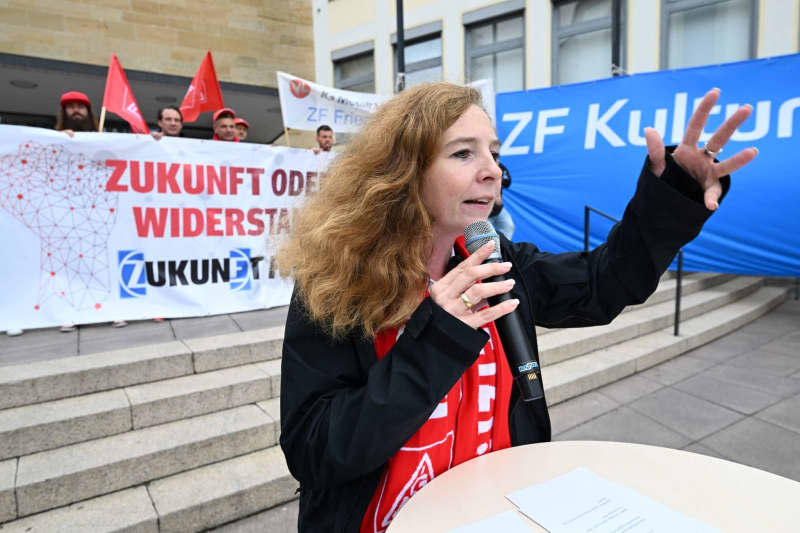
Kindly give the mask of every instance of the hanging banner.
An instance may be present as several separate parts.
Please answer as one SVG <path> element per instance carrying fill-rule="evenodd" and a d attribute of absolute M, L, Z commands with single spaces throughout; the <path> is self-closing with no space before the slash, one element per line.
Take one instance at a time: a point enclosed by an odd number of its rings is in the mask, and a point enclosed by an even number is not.
<path fill-rule="evenodd" d="M 328 125 L 337 133 L 352 133 L 357 131 L 367 118 L 387 98 L 374 94 L 350 91 L 326 87 L 279 71 L 277 72 L 279 96 L 284 126 L 293 129 L 314 131 L 321 125 Z"/>
<path fill-rule="evenodd" d="M 329 159 L 327 154 L 314 155 L 311 151 L 272 146 L 164 137 L 156 142 L 151 136 L 108 133 L 76 133 L 73 139 L 61 132 L 0 124 L 0 229 L 4 259 L 0 264 L 0 330 L 30 328 L 159 317 L 184 317 L 244 311 L 288 304 L 293 284 L 277 277 L 273 257 L 279 239 L 290 231 L 293 209 L 319 188 L 321 175 Z"/>
<path fill-rule="evenodd" d="M 635 189 L 636 181 L 647 153 L 643 127 L 654 126 L 668 145 L 680 142 L 694 107 L 710 88 L 721 87 L 721 97 L 713 110 L 700 140 L 701 146 L 738 106 L 750 103 L 754 112 L 732 137 L 719 159 L 724 159 L 751 145 L 761 151 L 753 162 L 733 175 L 730 192 L 696 239 L 685 248 L 684 267 L 689 270 L 777 276 L 800 276 L 800 184 L 795 157 L 800 145 L 800 54 L 779 57 L 706 67 L 648 73 L 577 84 L 497 95 L 498 136 L 502 140 L 501 159 L 513 175 L 513 185 L 504 192 L 504 203 L 516 223 L 515 240 L 533 241 L 543 250 L 554 252 L 583 249 L 584 207 L 588 205 L 619 218 Z M 593 247 L 604 241 L 611 223 L 596 214 L 591 215 L 591 243 Z"/>

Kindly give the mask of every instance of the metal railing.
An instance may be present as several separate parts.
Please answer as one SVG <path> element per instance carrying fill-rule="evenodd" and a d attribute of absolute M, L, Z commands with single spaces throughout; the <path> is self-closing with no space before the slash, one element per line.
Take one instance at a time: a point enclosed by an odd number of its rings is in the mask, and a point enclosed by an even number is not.
<path fill-rule="evenodd" d="M 682 284 L 683 250 L 679 250 L 677 256 L 677 265 L 674 324 L 674 336 L 679 336 L 680 312 L 681 288 Z M 584 250 L 589 253 L 590 245 L 589 239 L 590 231 L 590 213 L 594 212 L 616 223 L 620 222 L 620 220 L 597 209 L 590 206 L 586 205 L 584 215 Z"/>

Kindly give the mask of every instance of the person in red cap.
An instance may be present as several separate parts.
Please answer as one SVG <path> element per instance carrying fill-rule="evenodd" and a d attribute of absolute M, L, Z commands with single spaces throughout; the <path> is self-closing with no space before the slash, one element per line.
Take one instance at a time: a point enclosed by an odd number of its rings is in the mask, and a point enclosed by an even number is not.
<path fill-rule="evenodd" d="M 248 134 L 249 126 L 248 122 L 244 118 L 236 117 L 235 120 L 236 136 L 239 141 L 242 142 L 246 140 Z"/>
<path fill-rule="evenodd" d="M 212 138 L 214 140 L 235 142 L 239 142 L 236 133 L 235 121 L 236 117 L 235 112 L 229 108 L 222 108 L 214 113 L 213 118 L 213 124 L 214 134 Z"/>
<path fill-rule="evenodd" d="M 60 107 L 57 118 L 55 129 L 59 131 L 63 131 L 71 137 L 75 131 L 98 131 L 98 123 L 91 110 L 91 104 L 88 96 L 83 93 L 76 91 L 71 91 L 62 94 L 60 101 Z"/>

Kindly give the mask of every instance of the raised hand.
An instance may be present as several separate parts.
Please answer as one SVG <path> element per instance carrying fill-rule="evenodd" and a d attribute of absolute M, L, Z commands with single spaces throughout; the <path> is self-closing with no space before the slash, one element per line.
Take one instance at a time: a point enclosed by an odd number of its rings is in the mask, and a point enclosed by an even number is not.
<path fill-rule="evenodd" d="M 711 110 L 719 98 L 720 90 L 715 88 L 706 93 L 690 119 L 683 140 L 671 154 L 676 163 L 695 179 L 704 191 L 704 201 L 706 208 L 712 211 L 717 209 L 722 192 L 720 178 L 742 168 L 756 157 L 758 150 L 754 147 L 744 149 L 724 161 L 715 161 L 716 156 L 723 148 L 737 128 L 748 118 L 752 111 L 752 106 L 744 105 L 726 119 L 703 147 L 698 147 L 699 140 Z M 663 142 L 658 132 L 652 128 L 644 128 L 648 152 L 651 162 L 651 170 L 656 176 L 660 176 L 666 167 L 665 150 Z"/>
<path fill-rule="evenodd" d="M 500 282 L 477 283 L 478 281 L 492 276 L 504 274 L 510 270 L 511 263 L 481 263 L 489 257 L 494 247 L 494 242 L 490 241 L 467 258 L 431 286 L 430 293 L 433 300 L 447 312 L 476 329 L 513 311 L 519 304 L 519 299 L 510 299 L 488 308 L 486 298 L 509 292 L 514 285 L 513 279 Z"/>

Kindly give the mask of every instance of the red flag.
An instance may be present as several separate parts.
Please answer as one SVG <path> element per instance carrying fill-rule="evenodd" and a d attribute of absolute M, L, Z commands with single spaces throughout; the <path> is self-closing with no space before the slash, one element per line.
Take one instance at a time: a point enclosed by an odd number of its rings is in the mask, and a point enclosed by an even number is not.
<path fill-rule="evenodd" d="M 128 122 L 133 132 L 149 134 L 149 129 L 140 111 L 125 74 L 115 54 L 112 53 L 107 78 L 103 102 L 103 107 L 121 117 Z"/>
<path fill-rule="evenodd" d="M 180 107 L 184 123 L 196 121 L 200 113 L 206 111 L 214 111 L 225 107 L 215 70 L 210 50 L 200 66 L 186 94 Z"/>

